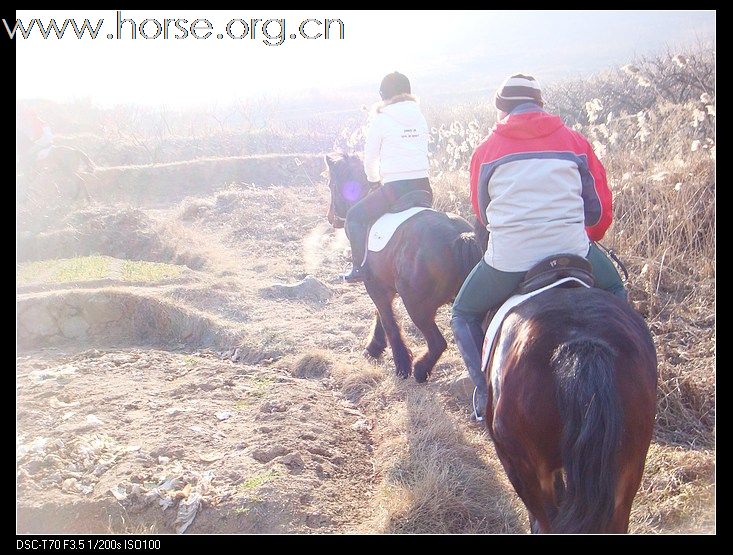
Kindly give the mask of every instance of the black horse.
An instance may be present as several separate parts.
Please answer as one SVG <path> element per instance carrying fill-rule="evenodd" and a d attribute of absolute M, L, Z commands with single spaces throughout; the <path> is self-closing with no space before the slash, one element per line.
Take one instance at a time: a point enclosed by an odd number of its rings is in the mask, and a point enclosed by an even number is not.
<path fill-rule="evenodd" d="M 481 252 L 470 224 L 458 215 L 426 210 L 415 215 L 399 227 L 387 245 L 378 252 L 369 252 L 366 262 L 369 276 L 364 285 L 378 310 L 365 354 L 375 358 L 380 357 L 389 341 L 398 375 L 406 379 L 410 374 L 413 366 L 412 354 L 405 344 L 393 310 L 393 301 L 396 295 L 400 296 L 409 315 L 426 339 L 428 348 L 414 363 L 414 376 L 419 383 L 425 381 L 448 345 L 434 320 L 439 307 L 453 300 L 468 274 L 481 258 Z M 370 189 L 361 158 L 356 155 L 335 154 L 326 156 L 331 198 L 327 221 L 335 228 L 343 228 L 348 209 L 369 194 Z"/>

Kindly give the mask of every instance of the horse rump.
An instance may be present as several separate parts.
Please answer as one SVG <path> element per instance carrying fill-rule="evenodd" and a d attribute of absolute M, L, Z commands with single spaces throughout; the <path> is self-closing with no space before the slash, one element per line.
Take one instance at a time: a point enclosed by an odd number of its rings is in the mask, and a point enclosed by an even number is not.
<path fill-rule="evenodd" d="M 480 260 L 482 256 L 482 252 L 479 244 L 476 239 L 474 232 L 463 232 L 453 241 L 452 245 L 456 266 L 460 272 L 460 281 L 459 288 L 465 280 L 468 275 Z"/>

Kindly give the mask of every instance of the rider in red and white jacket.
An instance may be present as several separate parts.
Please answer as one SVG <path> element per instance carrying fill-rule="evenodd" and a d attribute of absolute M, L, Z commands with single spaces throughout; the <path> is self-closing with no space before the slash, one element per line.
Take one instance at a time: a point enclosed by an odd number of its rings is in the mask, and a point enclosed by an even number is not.
<path fill-rule="evenodd" d="M 624 298 L 626 294 L 622 280 L 612 263 L 593 241 L 602 239 L 612 220 L 612 201 L 603 166 L 584 137 L 566 126 L 559 117 L 545 112 L 539 83 L 531 76 L 518 74 L 507 78 L 497 92 L 495 99 L 499 120 L 487 138 L 474 151 L 470 167 L 471 199 L 476 216 L 489 232 L 488 247 L 483 258 L 470 273 L 457 295 L 453 305 L 451 323 L 456 343 L 476 387 L 473 418 L 481 421 L 486 404 L 488 389 L 481 367 L 481 351 L 483 343 L 482 320 L 489 311 L 499 307 L 516 289 L 530 268 L 545 258 L 560 253 L 575 254 L 587 258 L 592 267 L 596 286 Z"/>
<path fill-rule="evenodd" d="M 472 205 L 479 220 L 491 230 L 485 260 L 490 266 L 503 271 L 525 271 L 548 255 L 561 252 L 587 256 L 589 240 L 601 240 L 612 221 L 612 202 L 605 171 L 587 140 L 579 133 L 565 126 L 560 117 L 547 113 L 536 103 L 528 102 L 511 111 L 511 115 L 498 122 L 490 135 L 474 152 L 470 168 Z"/>

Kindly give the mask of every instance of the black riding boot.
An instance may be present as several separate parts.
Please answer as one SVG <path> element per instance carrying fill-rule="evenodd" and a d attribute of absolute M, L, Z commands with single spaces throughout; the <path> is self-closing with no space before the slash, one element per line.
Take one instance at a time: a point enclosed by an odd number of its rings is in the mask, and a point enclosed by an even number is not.
<path fill-rule="evenodd" d="M 479 422 L 484 420 L 486 403 L 488 398 L 488 386 L 481 368 L 481 352 L 483 344 L 483 333 L 480 323 L 473 322 L 459 315 L 453 315 L 451 322 L 454 338 L 467 368 L 471 379 L 476 387 L 473 396 L 473 404 L 474 412 L 471 418 Z"/>
<path fill-rule="evenodd" d="M 347 221 L 345 230 L 350 241 L 352 253 L 352 268 L 351 272 L 342 276 L 345 281 L 349 283 L 356 283 L 365 281 L 367 271 L 363 264 L 365 258 L 367 243 L 367 235 L 369 226 L 358 222 L 351 222 Z"/>

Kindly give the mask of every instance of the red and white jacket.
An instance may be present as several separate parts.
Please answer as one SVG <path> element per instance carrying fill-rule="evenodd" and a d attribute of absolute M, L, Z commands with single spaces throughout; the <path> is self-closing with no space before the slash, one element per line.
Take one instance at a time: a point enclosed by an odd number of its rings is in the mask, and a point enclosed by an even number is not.
<path fill-rule="evenodd" d="M 535 104 L 524 104 L 497 123 L 488 136 L 474 151 L 470 165 L 471 199 L 475 214 L 490 232 L 488 247 L 484 258 L 487 264 L 498 270 L 510 272 L 526 271 L 545 257 L 560 253 L 571 253 L 586 257 L 590 240 L 601 240 L 612 221 L 612 196 L 607 184 L 605 171 L 588 141 L 580 134 L 565 126 L 560 117 L 546 113 Z"/>

